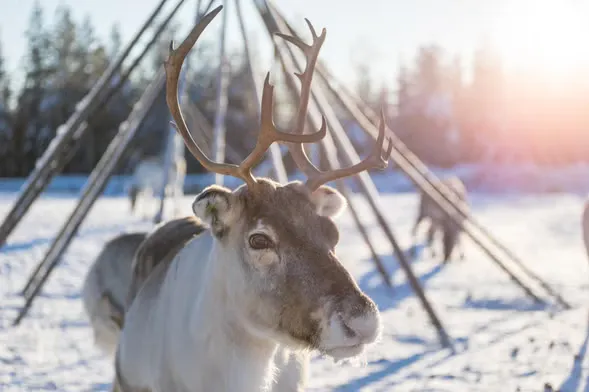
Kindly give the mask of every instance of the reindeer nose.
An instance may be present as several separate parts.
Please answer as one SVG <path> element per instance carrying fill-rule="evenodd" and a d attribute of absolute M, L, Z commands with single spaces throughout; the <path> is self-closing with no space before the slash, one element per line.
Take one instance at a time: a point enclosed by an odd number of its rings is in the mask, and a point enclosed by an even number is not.
<path fill-rule="evenodd" d="M 356 302 L 352 308 L 347 318 L 343 322 L 350 335 L 359 339 L 361 343 L 366 344 L 374 342 L 379 336 L 381 329 L 381 325 L 380 314 L 374 302 L 365 296 L 362 296 L 359 301 L 354 301 Z"/>

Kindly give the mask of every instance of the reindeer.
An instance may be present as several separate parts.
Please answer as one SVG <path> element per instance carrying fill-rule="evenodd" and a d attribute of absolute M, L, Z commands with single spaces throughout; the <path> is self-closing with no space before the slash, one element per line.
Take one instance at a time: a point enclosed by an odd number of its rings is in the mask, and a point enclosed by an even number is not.
<path fill-rule="evenodd" d="M 141 210 L 144 217 L 150 212 L 148 207 L 153 206 L 154 194 L 160 191 L 164 180 L 164 161 L 162 157 L 152 156 L 144 159 L 139 162 L 135 168 L 133 174 L 128 190 L 128 195 L 132 212 L 137 212 L 138 202 L 141 198 Z M 174 157 L 171 164 L 168 180 L 168 184 L 165 191 L 166 196 L 171 196 L 176 204 L 179 197 L 183 195 L 183 188 L 186 171 L 186 163 L 183 157 Z"/>
<path fill-rule="evenodd" d="M 139 232 L 122 234 L 107 242 L 90 268 L 83 285 L 83 303 L 93 331 L 95 345 L 107 355 L 114 357 L 120 332 L 124 324 L 124 314 L 131 283 L 132 264 L 137 262 L 144 266 L 149 265 L 156 265 L 161 261 L 162 257 L 158 252 L 157 242 L 148 241 L 145 245 L 141 246 L 148 234 Z M 302 392 L 306 386 L 310 357 L 308 352 L 294 352 L 280 347 L 275 356 L 274 360 L 278 373 L 271 391 L 284 392 Z M 181 227 L 180 235 L 188 237 L 197 235 L 206 229 L 194 219 L 176 219 L 155 229 L 176 236 L 176 229 Z M 134 256 L 139 252 L 140 261 L 134 261 Z M 163 237 L 158 235 L 149 237 L 158 239 Z M 142 283 L 134 280 L 135 285 Z"/>
<path fill-rule="evenodd" d="M 422 221 L 426 219 L 430 220 L 430 225 L 428 229 L 426 243 L 431 252 L 432 257 L 436 257 L 436 253 L 433 244 L 433 242 L 436 232 L 441 232 L 443 240 L 443 262 L 447 263 L 457 243 L 460 248 L 460 259 L 464 259 L 464 254 L 462 246 L 459 240 L 462 232 L 462 226 L 459 226 L 441 210 L 441 209 L 428 195 L 422 192 L 417 219 L 412 230 L 413 242 L 414 244 L 413 249 L 415 249 L 417 231 Z M 464 202 L 463 206 L 468 207 L 466 189 L 462 181 L 458 177 L 454 176 L 440 181 L 446 186 L 454 191 L 460 201 Z"/>
<path fill-rule="evenodd" d="M 308 20 L 314 42 L 310 46 L 291 36 L 279 35 L 303 50 L 307 60 L 306 70 L 299 75 L 302 84 L 300 101 L 293 132 L 277 131 L 272 119 L 273 89 L 267 74 L 263 87 L 260 132 L 255 148 L 239 166 L 211 161 L 194 142 L 184 121 L 178 101 L 178 76 L 185 57 L 205 28 L 221 10 L 220 6 L 201 19 L 178 49 L 173 48 L 165 64 L 167 81 L 166 99 L 177 129 L 192 155 L 209 171 L 239 178 L 245 183 L 233 191 L 220 186 L 209 186 L 197 196 L 192 206 L 196 221 L 208 229 L 188 240 L 183 229 L 171 226 L 153 233 L 146 239 L 163 257 L 158 263 L 136 256 L 132 279 L 142 284 L 131 284 L 125 320 L 115 358 L 115 390 L 126 392 L 151 391 L 267 391 L 271 384 L 274 356 L 279 346 L 295 351 L 316 350 L 337 360 L 358 356 L 378 338 L 381 329 L 380 314 L 374 302 L 362 292 L 352 277 L 338 259 L 334 250 L 340 234 L 333 220 L 345 207 L 344 196 L 324 183 L 356 174 L 370 168 L 384 168 L 388 165 L 382 154 L 385 124 L 382 118 L 375 150 L 365 159 L 354 166 L 326 172 L 319 171 L 306 156 L 301 143 L 319 142 L 327 133 L 325 118 L 318 132 L 303 135 L 312 77 L 319 50 L 325 38 L 325 28 L 319 37 Z M 286 142 L 296 164 L 307 176 L 307 181 L 284 184 L 253 176 L 251 168 L 262 160 L 266 151 L 273 142 Z"/>

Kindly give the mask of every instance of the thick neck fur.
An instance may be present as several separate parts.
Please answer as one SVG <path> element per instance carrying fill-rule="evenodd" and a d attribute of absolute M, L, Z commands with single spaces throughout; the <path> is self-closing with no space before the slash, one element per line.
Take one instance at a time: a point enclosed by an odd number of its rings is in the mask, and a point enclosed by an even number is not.
<path fill-rule="evenodd" d="M 171 267 L 166 284 L 177 287 L 187 287 L 192 292 L 182 292 L 185 290 L 167 291 L 180 297 L 171 300 L 183 305 L 178 307 L 179 314 L 170 319 L 184 320 L 177 330 L 169 329 L 170 344 L 178 344 L 173 350 L 182 355 L 170 355 L 178 359 L 175 372 L 183 378 L 184 387 L 191 391 L 265 391 L 270 383 L 273 370 L 272 358 L 276 349 L 276 344 L 256 331 L 248 321 L 247 317 L 255 300 L 249 301 L 250 296 L 244 270 L 233 247 L 227 247 L 207 233 L 189 244 L 180 254 Z M 203 249 L 201 241 L 212 241 L 212 249 L 207 261 L 193 260 L 199 249 Z M 179 340 L 178 333 L 186 337 Z M 199 268 L 194 268 L 197 263 L 202 263 Z M 181 315 L 190 315 L 188 321 L 185 316 L 177 317 Z"/>

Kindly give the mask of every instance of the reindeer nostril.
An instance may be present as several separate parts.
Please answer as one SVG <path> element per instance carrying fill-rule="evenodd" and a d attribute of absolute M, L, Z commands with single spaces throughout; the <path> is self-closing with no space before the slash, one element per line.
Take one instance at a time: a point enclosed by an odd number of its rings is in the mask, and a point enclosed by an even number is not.
<path fill-rule="evenodd" d="M 375 341 L 380 334 L 381 327 L 380 316 L 378 309 L 372 300 L 368 297 L 364 295 L 357 295 L 340 304 L 340 308 L 337 316 L 340 328 L 340 333 L 353 344 L 369 344 Z"/>
<path fill-rule="evenodd" d="M 347 338 L 354 338 L 357 336 L 357 332 L 351 327 L 348 325 L 344 319 L 340 317 L 342 328 Z"/>
<path fill-rule="evenodd" d="M 342 329 L 348 338 L 358 338 L 363 343 L 371 343 L 375 341 L 380 334 L 381 326 L 380 315 L 376 307 L 371 307 L 359 314 L 350 315 L 346 320 L 342 320 Z"/>

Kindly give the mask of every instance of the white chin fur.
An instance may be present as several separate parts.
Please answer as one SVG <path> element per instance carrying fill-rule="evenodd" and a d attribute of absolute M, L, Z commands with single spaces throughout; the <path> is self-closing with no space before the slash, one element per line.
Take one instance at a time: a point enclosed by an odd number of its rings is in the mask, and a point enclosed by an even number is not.
<path fill-rule="evenodd" d="M 331 357 L 335 360 L 339 360 L 356 356 L 363 352 L 364 346 L 358 337 L 348 337 L 346 331 L 344 331 L 342 323 L 337 315 L 333 315 L 330 320 L 328 326 L 324 327 L 319 346 L 319 351 Z"/>
<path fill-rule="evenodd" d="M 358 357 L 364 352 L 365 346 L 364 344 L 359 344 L 357 345 L 341 347 L 336 347 L 326 350 L 322 350 L 324 354 L 332 358 L 336 361 L 339 361 L 345 359 Z"/>

